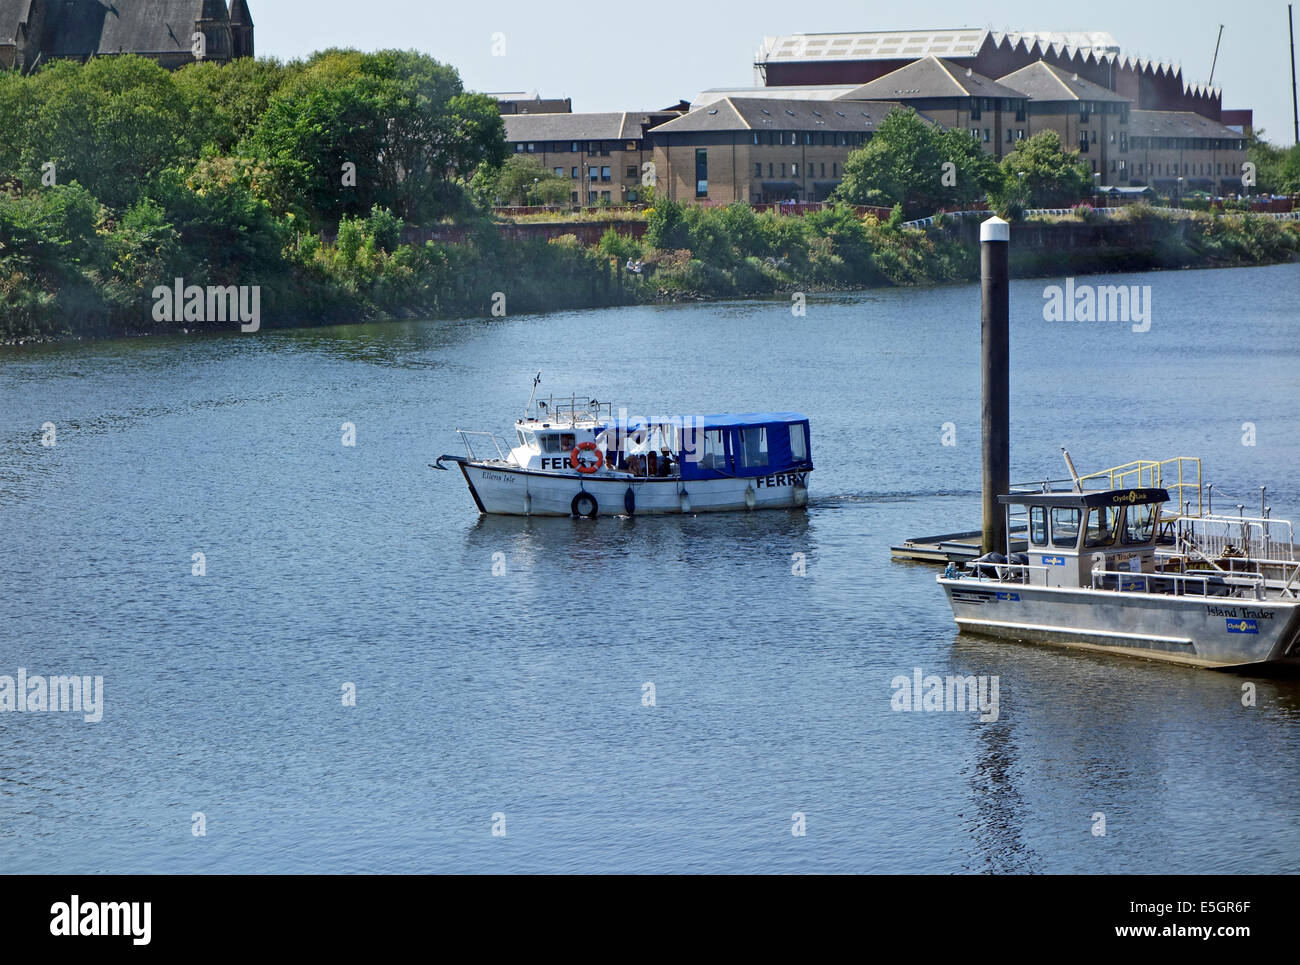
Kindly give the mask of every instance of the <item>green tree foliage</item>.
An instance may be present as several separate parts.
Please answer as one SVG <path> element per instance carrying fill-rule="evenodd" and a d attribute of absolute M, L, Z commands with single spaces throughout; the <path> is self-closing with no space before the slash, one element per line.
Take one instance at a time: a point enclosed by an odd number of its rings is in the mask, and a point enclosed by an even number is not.
<path fill-rule="evenodd" d="M 886 117 L 865 147 L 850 154 L 844 165 L 844 178 L 836 193 L 839 198 L 850 203 L 890 207 L 900 203 L 907 218 L 921 217 L 983 198 L 998 181 L 996 164 L 972 137 L 960 131 L 939 129 L 925 122 L 913 110 L 894 110 Z"/>
<path fill-rule="evenodd" d="M 134 202 L 163 170 L 187 157 L 189 112 L 168 72 L 153 62 L 137 56 L 95 58 L 85 65 L 66 61 L 54 62 L 28 78 L 6 75 L 0 86 L 0 130 L 8 146 L 0 149 L 0 164 L 29 187 L 41 184 L 43 174 L 51 174 L 60 185 L 77 181 L 107 205 L 124 207 Z"/>
<path fill-rule="evenodd" d="M 1001 167 L 1001 183 L 993 195 L 994 203 L 1001 207 L 1024 207 L 1045 208 L 1070 206 L 1090 197 L 1093 189 L 1093 177 L 1086 162 L 1081 159 L 1078 151 L 1063 151 L 1058 132 L 1046 131 L 1018 142 L 1014 150 L 1003 160 Z"/>
<path fill-rule="evenodd" d="M 491 98 L 465 93 L 455 70 L 417 52 L 389 51 L 368 54 L 333 49 L 316 55 L 270 97 L 266 113 L 242 151 L 263 160 L 284 184 L 281 192 L 301 199 L 313 216 L 328 223 L 344 215 L 366 213 L 376 204 L 387 207 L 410 222 L 440 216 L 459 202 L 455 174 L 467 176 L 481 163 L 499 164 L 505 156 L 504 125 Z M 346 180 L 348 170 L 355 170 L 355 186 Z"/>
<path fill-rule="evenodd" d="M 1250 189 L 1243 186 L 1243 193 L 1261 194 L 1289 194 L 1300 193 L 1300 144 L 1283 147 L 1271 143 L 1265 139 L 1265 131 L 1259 129 L 1249 140 L 1247 151 L 1248 160 L 1256 166 L 1256 185 Z"/>
<path fill-rule="evenodd" d="M 470 185 L 476 197 L 486 206 L 556 204 L 569 201 L 572 189 L 571 180 L 547 169 L 532 156 L 517 153 L 508 157 L 502 165 L 480 164 Z"/>

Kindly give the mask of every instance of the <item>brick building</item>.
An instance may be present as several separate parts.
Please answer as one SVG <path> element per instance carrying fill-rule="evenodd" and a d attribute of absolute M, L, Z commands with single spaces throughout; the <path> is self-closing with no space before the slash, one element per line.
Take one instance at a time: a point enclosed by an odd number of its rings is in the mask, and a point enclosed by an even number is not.
<path fill-rule="evenodd" d="M 1041 60 L 1125 97 L 1141 110 L 1192 111 L 1218 121 L 1223 102 L 1219 90 L 1186 82 L 1179 66 L 1124 55 L 1117 41 L 1105 32 L 1001 32 L 979 29 L 962 28 L 946 30 L 889 31 L 850 33 L 802 34 L 766 38 L 754 59 L 757 79 L 764 86 L 866 84 L 920 59 L 935 56 L 988 77 L 1001 77 Z"/>
<path fill-rule="evenodd" d="M 938 57 L 928 56 L 912 62 L 884 76 L 857 87 L 836 99 L 840 101 L 892 101 L 905 104 L 944 128 L 967 131 L 991 154 L 999 159 L 1013 148 L 1015 141 L 1023 138 L 1027 129 L 1027 97 L 1022 93 L 974 71 Z"/>
<path fill-rule="evenodd" d="M 1063 150 L 1078 150 L 1083 160 L 1088 161 L 1101 182 L 1110 185 L 1128 184 L 1129 175 L 1130 125 L 1131 101 L 1110 90 L 1044 61 L 1039 61 L 998 79 L 999 83 L 1018 91 L 1029 100 L 1024 136 L 1031 137 L 1049 129 L 1059 134 Z"/>
<path fill-rule="evenodd" d="M 0 68 L 30 72 L 51 59 L 87 60 L 92 57 L 131 54 L 147 57 L 172 70 L 203 59 L 224 63 L 236 58 L 254 56 L 254 25 L 246 1 L 201 0 L 0 0 Z"/>
<path fill-rule="evenodd" d="M 654 128 L 652 135 L 658 194 L 679 201 L 743 202 L 758 203 L 824 200 L 839 183 L 848 154 L 866 144 L 887 113 L 902 106 L 896 102 L 782 100 L 770 98 L 725 97 Z"/>
<path fill-rule="evenodd" d="M 678 116 L 679 110 L 641 112 L 521 114 L 505 115 L 506 137 L 510 150 L 517 154 L 534 157 L 545 168 L 560 176 L 569 178 L 572 184 L 571 199 L 574 204 L 621 203 L 636 202 L 648 162 L 653 159 L 648 130 Z"/>

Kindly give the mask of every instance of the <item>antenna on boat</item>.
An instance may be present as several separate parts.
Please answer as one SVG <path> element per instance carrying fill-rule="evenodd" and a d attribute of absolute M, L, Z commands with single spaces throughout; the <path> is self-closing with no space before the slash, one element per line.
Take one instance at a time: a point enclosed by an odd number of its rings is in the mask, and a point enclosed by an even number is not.
<path fill-rule="evenodd" d="M 1061 451 L 1074 484 L 1074 491 L 1082 493 L 1082 488 L 1081 481 L 1071 457 L 1068 451 L 1065 447 L 1061 447 Z"/>
<path fill-rule="evenodd" d="M 524 416 L 525 420 L 531 410 L 536 390 L 541 381 L 541 372 L 539 371 L 532 382 L 532 390 L 525 411 Z"/>

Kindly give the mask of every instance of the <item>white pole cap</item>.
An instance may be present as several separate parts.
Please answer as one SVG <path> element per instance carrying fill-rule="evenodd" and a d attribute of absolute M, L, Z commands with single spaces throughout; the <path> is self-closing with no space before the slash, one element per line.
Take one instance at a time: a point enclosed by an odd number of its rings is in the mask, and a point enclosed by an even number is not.
<path fill-rule="evenodd" d="M 1008 222 L 994 215 L 980 224 L 980 242 L 1009 242 L 1009 232 L 1010 226 Z"/>

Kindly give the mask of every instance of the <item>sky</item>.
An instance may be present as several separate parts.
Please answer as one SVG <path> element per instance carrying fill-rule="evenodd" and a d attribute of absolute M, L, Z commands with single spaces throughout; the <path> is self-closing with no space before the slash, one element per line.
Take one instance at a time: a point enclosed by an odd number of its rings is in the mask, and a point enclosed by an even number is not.
<path fill-rule="evenodd" d="M 1224 90 L 1224 108 L 1254 108 L 1255 124 L 1277 143 L 1293 142 L 1290 51 L 1286 4 L 1270 0 L 1231 4 L 1199 0 L 1135 3 L 1130 0 L 1094 0 L 1086 4 L 1049 0 L 989 0 L 975 7 L 966 0 L 922 0 L 885 4 L 824 0 L 806 6 L 786 0 L 658 0 L 654 3 L 557 4 L 525 0 L 457 3 L 435 0 L 250 0 L 258 55 L 292 59 L 328 47 L 417 49 L 457 68 L 468 89 L 484 91 L 538 91 L 545 97 L 572 97 L 574 112 L 660 109 L 709 88 L 753 85 L 753 58 L 764 36 L 798 33 L 967 27 L 999 30 L 1106 31 L 1114 36 L 1125 53 L 1181 65 L 1187 82 L 1208 82 L 1219 24 L 1225 27 L 1213 82 Z"/>

